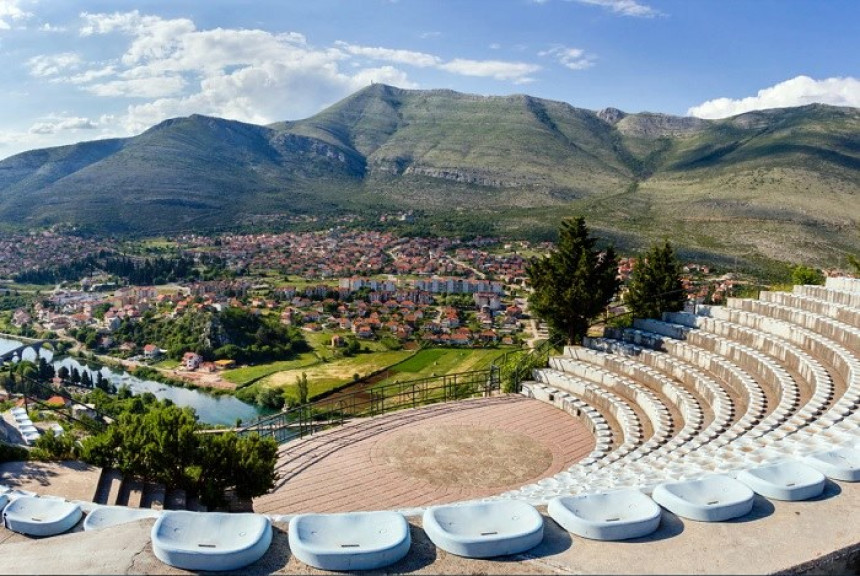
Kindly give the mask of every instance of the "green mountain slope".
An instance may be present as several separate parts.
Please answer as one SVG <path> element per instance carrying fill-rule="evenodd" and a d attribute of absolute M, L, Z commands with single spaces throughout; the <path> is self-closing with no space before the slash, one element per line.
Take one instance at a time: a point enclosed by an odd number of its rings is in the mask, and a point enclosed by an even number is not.
<path fill-rule="evenodd" d="M 562 216 L 580 213 L 623 248 L 633 248 L 663 237 L 674 239 L 690 253 L 720 258 L 808 261 L 837 265 L 842 253 L 859 249 L 860 111 L 819 105 L 755 112 L 715 122 L 650 113 L 628 114 L 612 109 L 595 112 L 528 96 L 484 97 L 443 90 L 413 91 L 374 84 L 308 119 L 262 126 L 199 116 L 169 120 L 134 138 L 92 142 L 20 154 L 0 162 L 0 225 L 25 227 L 65 222 L 100 231 L 140 234 L 266 226 L 290 215 L 370 214 L 401 209 L 421 209 L 427 223 L 454 220 L 490 226 L 497 231 L 536 237 L 551 234 Z"/>

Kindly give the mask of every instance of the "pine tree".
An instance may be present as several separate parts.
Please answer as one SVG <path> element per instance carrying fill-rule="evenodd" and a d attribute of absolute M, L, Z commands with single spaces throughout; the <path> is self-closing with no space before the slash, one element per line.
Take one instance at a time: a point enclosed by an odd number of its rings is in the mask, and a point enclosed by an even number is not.
<path fill-rule="evenodd" d="M 550 254 L 532 262 L 527 271 L 533 291 L 528 303 L 534 313 L 544 319 L 553 333 L 564 335 L 570 344 L 579 343 L 586 334 L 590 321 L 601 313 L 611 301 L 619 287 L 616 256 L 612 246 L 603 251 L 595 249 L 597 240 L 589 235 L 589 231 L 582 216 L 571 220 L 564 220 L 559 230 L 558 248 Z"/>
<path fill-rule="evenodd" d="M 638 261 L 632 273 L 628 291 L 624 301 L 635 317 L 642 318 L 660 318 L 663 311 L 673 312 L 682 310 L 686 301 L 686 295 L 681 278 L 681 266 L 670 243 L 665 240 L 662 245 L 657 244 L 651 247 Z"/>

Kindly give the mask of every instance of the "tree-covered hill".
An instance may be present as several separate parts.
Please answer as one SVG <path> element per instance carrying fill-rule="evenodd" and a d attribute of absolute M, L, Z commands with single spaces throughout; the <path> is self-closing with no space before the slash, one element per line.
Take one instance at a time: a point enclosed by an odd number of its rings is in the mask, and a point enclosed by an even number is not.
<path fill-rule="evenodd" d="M 0 227 L 25 229 L 64 222 L 91 231 L 142 235 L 262 227 L 297 216 L 370 215 L 398 210 L 418 209 L 429 232 L 449 222 L 465 222 L 481 229 L 536 238 L 553 234 L 562 216 L 585 213 L 591 225 L 625 249 L 668 238 L 685 254 L 698 254 L 717 259 L 765 259 L 840 264 L 846 253 L 859 251 L 860 110 L 819 105 L 754 112 L 714 122 L 652 113 L 627 114 L 611 108 L 597 112 L 524 95 L 482 97 L 443 90 L 405 90 L 374 84 L 306 120 L 262 126 L 200 116 L 168 120 L 135 137 L 26 152 L 0 161 Z"/>

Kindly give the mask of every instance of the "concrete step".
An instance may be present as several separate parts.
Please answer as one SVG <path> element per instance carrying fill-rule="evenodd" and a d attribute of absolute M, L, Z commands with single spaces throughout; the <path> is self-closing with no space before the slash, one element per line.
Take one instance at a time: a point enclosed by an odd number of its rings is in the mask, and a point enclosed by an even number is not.
<path fill-rule="evenodd" d="M 181 489 L 176 489 L 167 493 L 165 508 L 169 510 L 185 510 L 187 505 L 187 497 L 185 491 Z"/>
<path fill-rule="evenodd" d="M 93 499 L 94 503 L 109 505 L 115 505 L 119 497 L 122 480 L 122 475 L 117 469 L 103 469 L 100 476 L 95 495 Z"/>
<path fill-rule="evenodd" d="M 156 510 L 160 510 L 164 509 L 166 497 L 166 489 L 163 484 L 145 483 L 142 498 L 141 507 L 148 508 Z"/>
<path fill-rule="evenodd" d="M 141 506 L 143 494 L 143 482 L 136 480 L 125 482 L 126 486 L 126 506 L 133 508 L 140 508 Z"/>

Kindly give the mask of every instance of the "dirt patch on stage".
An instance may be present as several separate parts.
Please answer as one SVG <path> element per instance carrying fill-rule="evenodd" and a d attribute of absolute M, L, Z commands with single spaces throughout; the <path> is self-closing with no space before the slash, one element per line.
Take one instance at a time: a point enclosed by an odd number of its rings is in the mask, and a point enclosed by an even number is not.
<path fill-rule="evenodd" d="M 440 486 L 504 486 L 527 481 L 541 475 L 551 466 L 553 459 L 552 451 L 542 443 L 526 435 L 517 432 L 473 426 L 447 425 L 428 430 L 405 431 L 395 435 L 378 448 L 374 458 L 380 462 L 392 467 L 402 474 Z"/>

